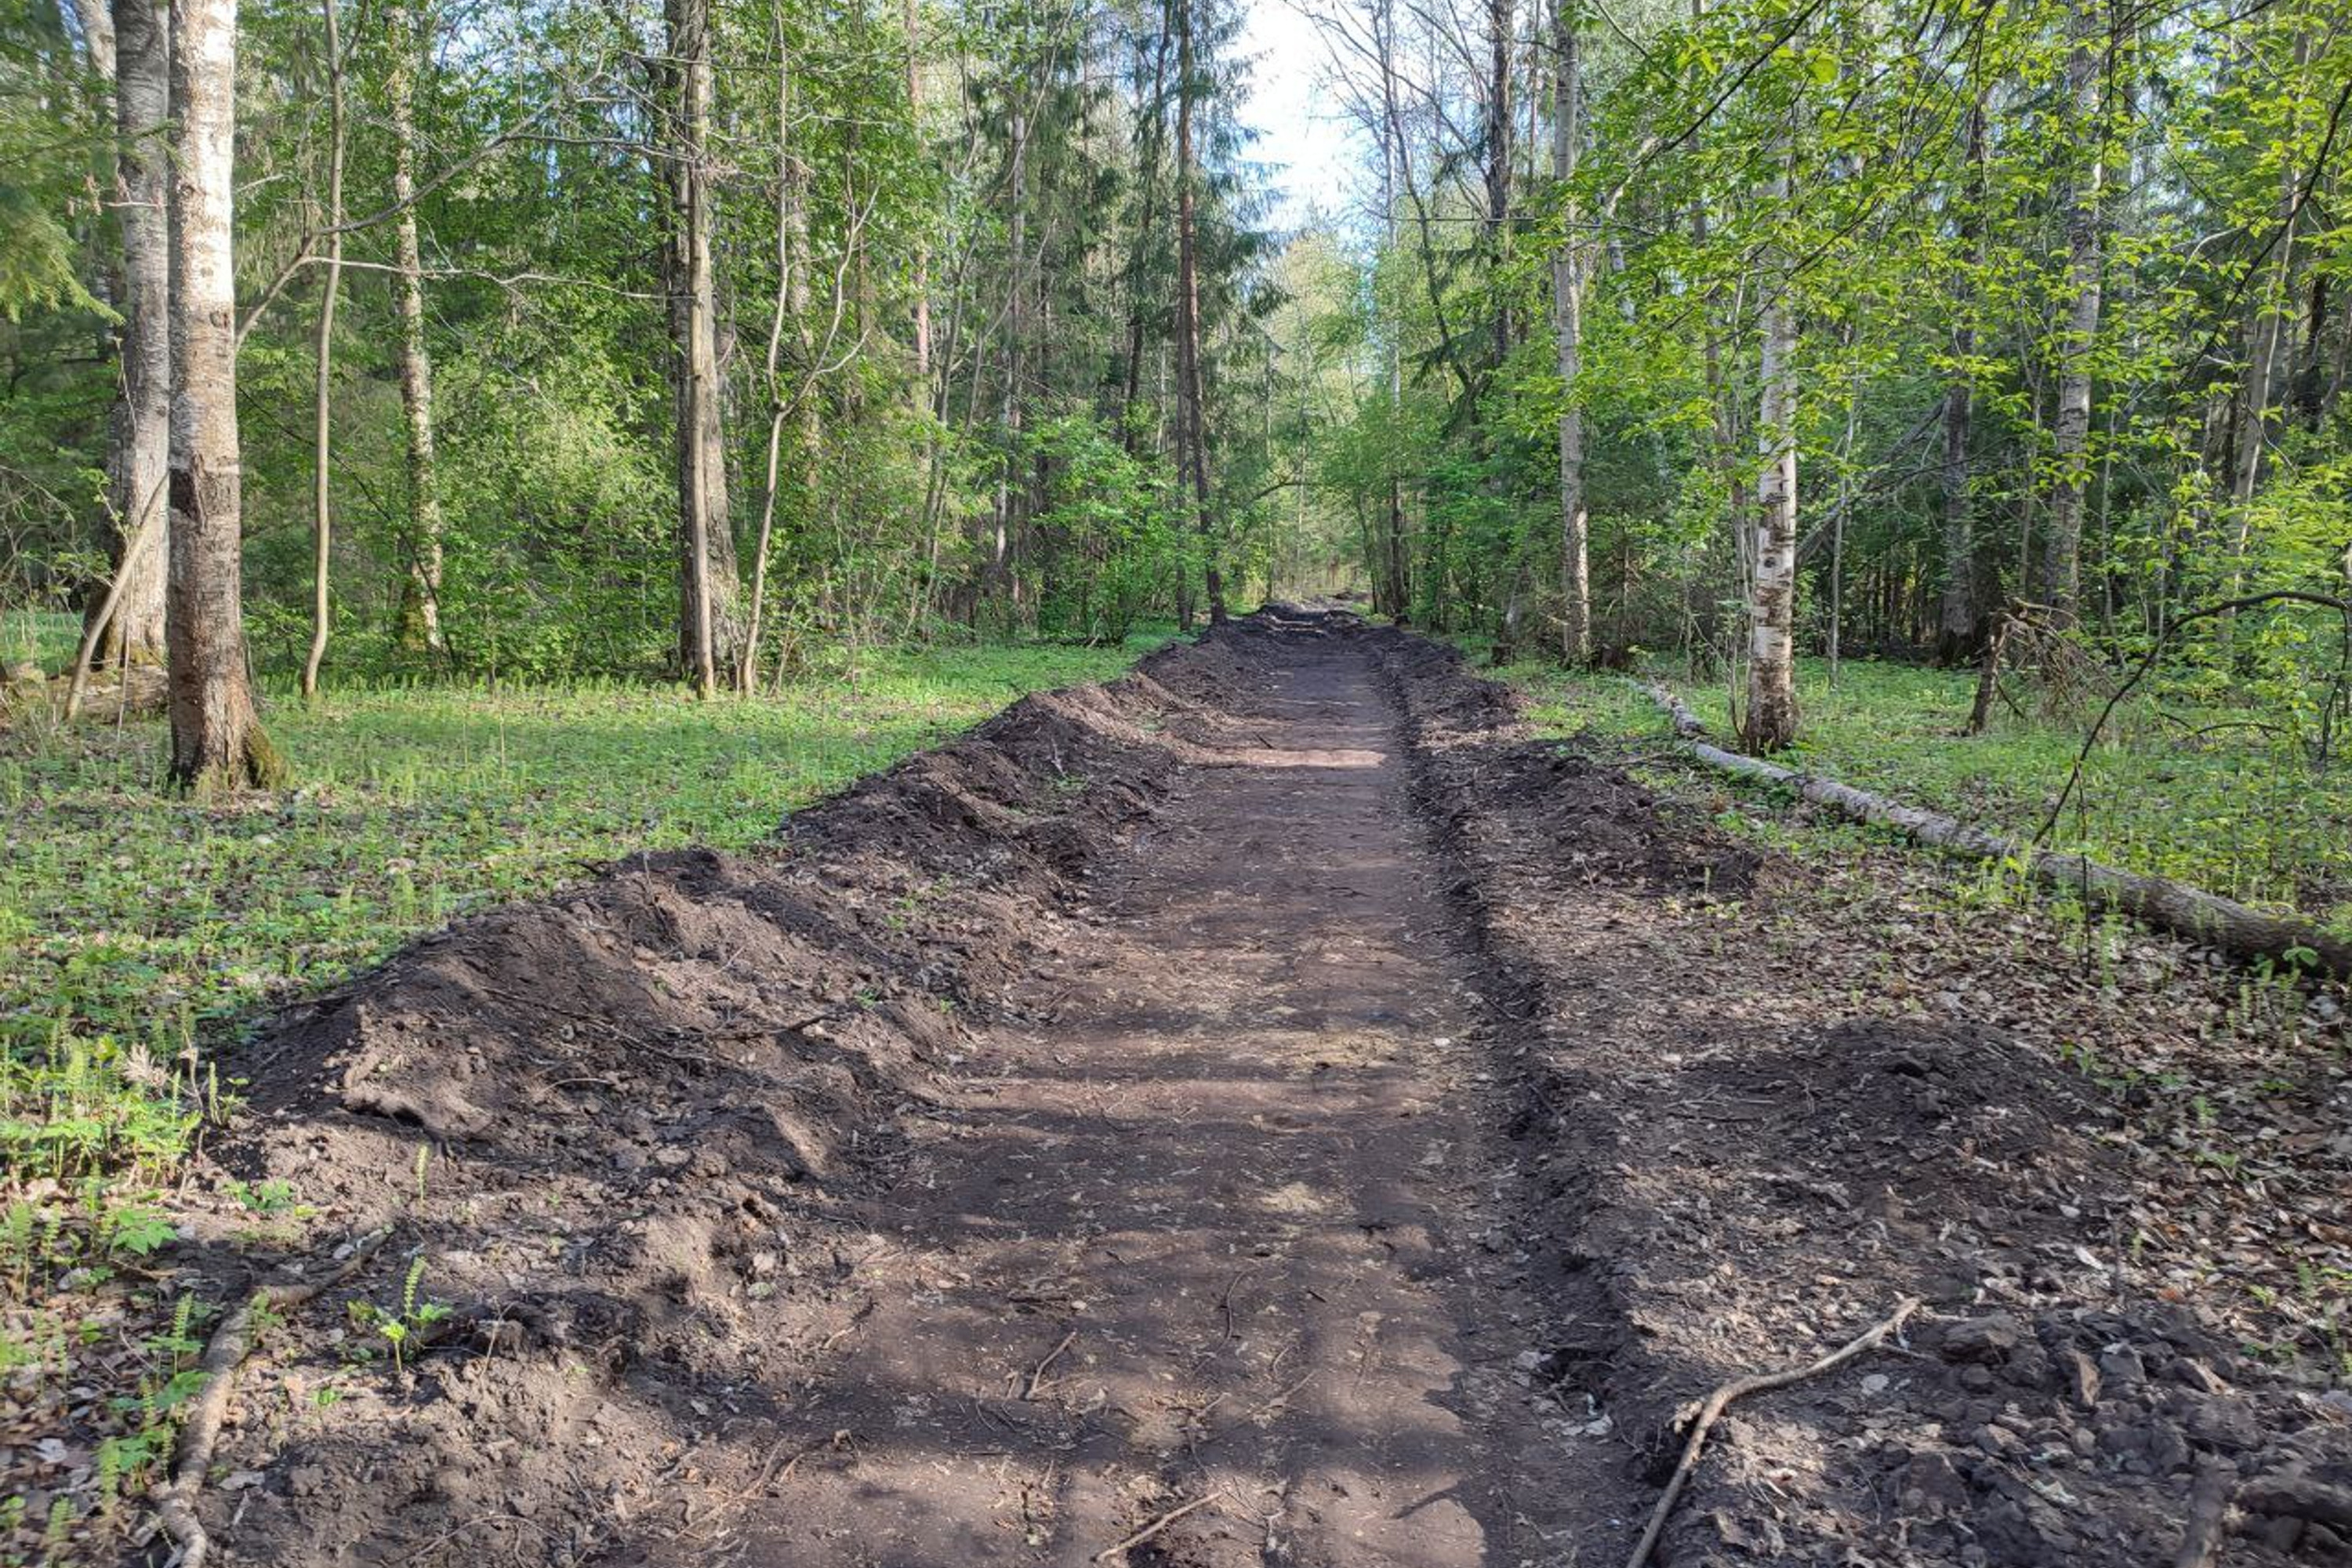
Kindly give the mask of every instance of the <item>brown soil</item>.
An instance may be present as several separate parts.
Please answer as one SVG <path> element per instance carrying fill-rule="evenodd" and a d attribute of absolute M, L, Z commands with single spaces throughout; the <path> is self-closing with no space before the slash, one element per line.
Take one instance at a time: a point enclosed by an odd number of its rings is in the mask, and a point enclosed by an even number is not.
<path fill-rule="evenodd" d="M 1043 696 L 793 820 L 772 853 L 636 858 L 574 893 L 461 923 L 252 1044 L 253 1110 L 209 1154 L 198 1184 L 282 1177 L 317 1211 L 311 1236 L 398 1227 L 368 1269 L 275 1332 L 248 1369 L 204 1510 L 226 1562 L 257 1563 L 1088 1564 L 1143 1531 L 1131 1563 L 1434 1567 L 1622 1561 L 1672 1459 L 1675 1408 L 1727 1375 L 1811 1357 L 1916 1294 L 1928 1302 L 1901 1344 L 1732 1409 L 1657 1555 L 1661 1563 L 2141 1563 L 2171 1560 L 2200 1464 L 2236 1486 L 2229 1563 L 2352 1562 L 2352 1400 L 2249 1359 L 2123 1239 L 2151 1175 L 2130 1109 L 1977 1005 L 1920 1016 L 1853 965 L 1810 870 L 1729 837 L 1612 766 L 1528 736 L 1508 697 L 1433 645 L 1338 616 L 1287 612 L 1156 656 L 1122 682 Z M 226 1199 L 180 1267 L 215 1301 L 280 1270 Z M 2283 1183 L 2325 1247 L 2345 1163 L 2321 1141 Z M 375 1319 L 407 1312 L 397 1366 Z"/>

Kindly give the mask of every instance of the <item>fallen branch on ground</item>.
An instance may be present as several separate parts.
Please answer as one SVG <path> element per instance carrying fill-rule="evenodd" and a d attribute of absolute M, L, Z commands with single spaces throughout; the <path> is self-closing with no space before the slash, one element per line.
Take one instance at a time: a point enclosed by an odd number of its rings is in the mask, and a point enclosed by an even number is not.
<path fill-rule="evenodd" d="M 1871 1350 L 1895 1332 L 1921 1304 L 1918 1298 L 1906 1298 L 1886 1318 L 1835 1351 L 1806 1365 L 1744 1377 L 1717 1387 L 1705 1399 L 1691 1420 L 1689 1434 L 1680 1458 L 1648 1521 L 1645 1530 L 1627 1561 L 1626 1568 L 1643 1568 L 1656 1544 L 1688 1478 L 1695 1468 L 1709 1430 L 1731 1403 L 1746 1395 L 1773 1390 L 1823 1374 Z"/>
<path fill-rule="evenodd" d="M 2241 961 L 2286 963 L 2291 952 L 2311 954 L 2306 965 L 2341 979 L 2352 979 L 2352 944 L 2299 918 L 2266 912 L 2168 879 L 2126 871 L 2077 854 L 2057 852 L 1964 825 L 1954 818 L 1902 804 L 1829 779 L 1722 749 L 1706 742 L 1705 727 L 1672 691 L 1653 682 L 1644 689 L 1668 713 L 1690 756 L 1720 771 L 1788 786 L 1804 797 L 1860 821 L 1892 828 L 1917 841 L 1987 859 L 2017 864 L 2048 885 L 2075 893 L 2093 910 L 2113 909 L 2183 937 L 2208 944 Z"/>
<path fill-rule="evenodd" d="M 358 1241 L 348 1257 L 321 1278 L 264 1286 L 224 1321 L 208 1343 L 199 1366 L 205 1378 L 179 1436 L 171 1478 L 153 1493 L 159 1519 L 181 1549 L 180 1568 L 203 1568 L 211 1543 L 194 1509 L 210 1465 L 237 1370 L 251 1351 L 256 1318 L 264 1311 L 278 1312 L 299 1307 L 343 1281 L 361 1268 L 393 1234 L 389 1226 Z"/>
<path fill-rule="evenodd" d="M 1025 1401 L 1035 1401 L 1042 1387 L 1046 1373 L 1075 1341 L 1076 1331 L 1075 1328 L 1066 1333 L 1047 1354 L 1030 1373 L 1021 1397 Z"/>
<path fill-rule="evenodd" d="M 1127 1552 L 1148 1542 L 1171 1525 L 1188 1515 L 1221 1500 L 1224 1494 L 1221 1491 L 1213 1491 L 1191 1502 L 1162 1514 L 1137 1531 L 1118 1543 L 1096 1554 L 1093 1561 L 1098 1564 L 1121 1556 Z"/>

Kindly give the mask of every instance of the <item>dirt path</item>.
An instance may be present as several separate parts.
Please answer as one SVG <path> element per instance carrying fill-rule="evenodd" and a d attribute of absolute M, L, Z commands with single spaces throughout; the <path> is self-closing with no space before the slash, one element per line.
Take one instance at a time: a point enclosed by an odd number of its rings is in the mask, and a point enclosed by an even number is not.
<path fill-rule="evenodd" d="M 909 1568 L 1115 1562 L 1174 1568 L 1510 1568 L 1620 1563 L 1676 1450 L 1676 1411 L 1727 1377 L 1814 1358 L 1909 1297 L 1926 1304 L 1883 1354 L 1741 1405 L 1720 1424 L 1654 1561 L 1937 1568 L 2173 1562 L 2191 1483 L 2231 1494 L 2228 1568 L 2352 1563 L 2352 1397 L 2331 1384 L 2336 1320 L 2227 1285 L 2234 1270 L 2352 1269 L 2344 1032 L 2283 990 L 2262 1005 L 2164 943 L 2121 934 L 2103 973 L 2066 963 L 2070 935 L 2038 913 L 1962 915 L 1911 858 L 1810 864 L 1722 829 L 1727 802 L 1664 797 L 1607 760 L 1531 735 L 1512 698 L 1438 645 L 1348 618 L 1275 616 L 1154 655 L 1121 681 L 1043 695 L 803 815 L 760 853 L 639 856 L 558 897 L 462 921 L 256 1037 L 234 1067 L 253 1094 L 190 1183 L 166 1302 L 234 1300 L 378 1226 L 395 1239 L 255 1358 L 200 1508 L 234 1563 L 458 1568 Z M 2184 1176 L 2192 1139 L 2294 1114 L 2306 1130 L 2252 1182 Z M 2229 1080 L 2187 1096 L 2229 1007 L 2266 1036 L 2263 1100 L 2238 1111 Z M 270 1182 L 301 1207 L 261 1226 L 246 1198 Z M 2079 1063 L 2133 1061 L 2121 1094 Z M 169 1553 L 151 1534 L 123 1559 L 159 1568 Z"/>
<path fill-rule="evenodd" d="M 1444 907 L 1436 861 L 1409 808 L 1394 708 L 1360 642 L 1304 638 L 1261 710 L 1260 751 L 1241 765 L 1199 769 L 1107 894 L 1096 941 L 1041 973 L 1020 992 L 1036 1022 L 984 1036 L 908 1163 L 888 1254 L 872 1264 L 876 1303 L 789 1422 L 799 1484 L 745 1524 L 735 1560 L 805 1565 L 1035 1561 L 1078 1565 L 1183 1504 L 1215 1499 L 1158 1534 L 1139 1563 L 1470 1565 L 1538 1558 L 1564 1483 L 1560 1446 L 1539 1430 L 1509 1374 L 1528 1312 L 1493 1252 L 1486 1182 L 1497 1152 L 1477 1043 L 1489 1027 Z"/>

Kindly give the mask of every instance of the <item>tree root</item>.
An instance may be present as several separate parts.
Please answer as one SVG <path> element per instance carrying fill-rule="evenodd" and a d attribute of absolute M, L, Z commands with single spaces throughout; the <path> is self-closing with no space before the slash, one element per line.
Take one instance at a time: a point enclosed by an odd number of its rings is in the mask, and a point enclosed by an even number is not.
<path fill-rule="evenodd" d="M 178 1438 L 171 1478 L 152 1493 L 161 1523 L 181 1549 L 180 1568 L 204 1568 L 211 1541 L 196 1513 L 195 1502 L 207 1473 L 238 1369 L 251 1351 L 257 1316 L 266 1311 L 284 1311 L 302 1305 L 353 1275 L 390 1238 L 393 1227 L 385 1226 L 359 1240 L 348 1257 L 320 1279 L 283 1282 L 260 1288 L 245 1304 L 230 1313 L 210 1339 L 199 1366 L 205 1377 Z"/>
<path fill-rule="evenodd" d="M 1746 1395 L 1780 1388 L 1822 1374 L 1873 1349 L 1899 1328 L 1921 1304 L 1918 1298 L 1906 1298 L 1886 1318 L 1835 1351 L 1809 1364 L 1747 1376 L 1717 1387 L 1698 1407 L 1692 1420 L 1683 1453 L 1626 1564 L 1626 1568 L 1643 1568 L 1654 1548 L 1686 1481 L 1694 1470 L 1709 1431 L 1730 1404 Z"/>

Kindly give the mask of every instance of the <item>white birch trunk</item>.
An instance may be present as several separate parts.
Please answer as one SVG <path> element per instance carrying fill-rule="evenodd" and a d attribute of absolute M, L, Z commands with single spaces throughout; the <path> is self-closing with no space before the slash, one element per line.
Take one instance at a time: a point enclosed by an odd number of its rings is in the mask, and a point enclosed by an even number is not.
<path fill-rule="evenodd" d="M 236 399 L 235 279 L 233 258 L 236 0 L 174 0 L 171 16 L 171 93 L 178 111 L 171 145 L 170 305 L 173 386 L 169 474 L 170 562 L 167 598 L 172 780 L 184 787 L 209 790 L 276 783 L 283 768 L 259 726 L 247 676 L 241 605 L 241 474 Z"/>
<path fill-rule="evenodd" d="M 1592 656 L 1589 532 L 1584 476 L 1585 435 L 1580 388 L 1584 288 L 1583 237 L 1579 230 L 1581 216 L 1571 193 L 1564 207 L 1565 237 L 1551 259 L 1556 361 L 1563 398 L 1557 424 L 1560 511 L 1561 654 L 1571 667 L 1589 664 Z M 1565 189 L 1577 175 L 1582 131 L 1582 92 L 1578 0 L 1557 0 L 1555 17 L 1556 53 L 1552 134 L 1552 174 Z"/>
<path fill-rule="evenodd" d="M 1798 473 L 1796 430 L 1799 390 L 1796 362 L 1797 325 L 1790 295 L 1794 281 L 1783 268 L 1765 283 L 1772 290 L 1762 310 L 1758 437 L 1762 466 L 1758 489 L 1749 599 L 1750 661 L 1742 741 L 1751 751 L 1767 753 L 1793 742 L 1799 726 L 1794 676 Z M 1776 155 L 1776 172 L 1765 194 L 1774 207 L 1785 206 L 1792 192 L 1786 146 Z"/>

